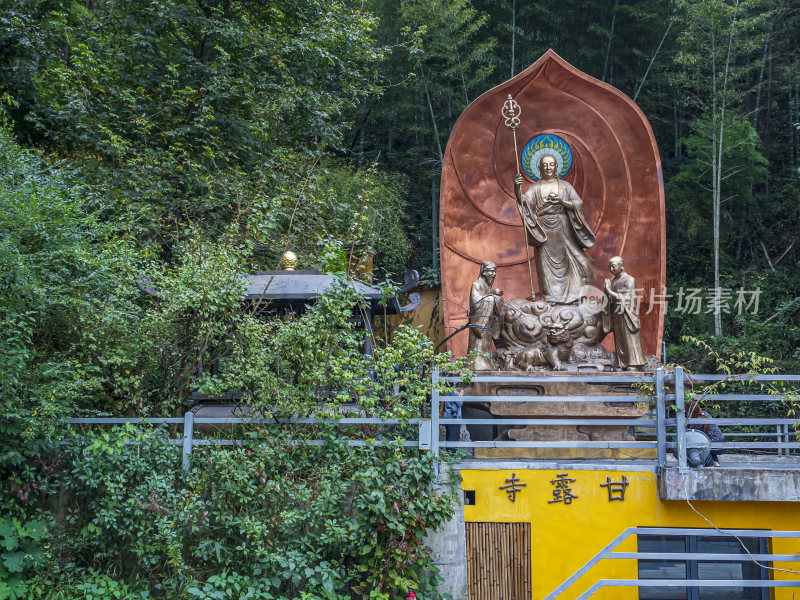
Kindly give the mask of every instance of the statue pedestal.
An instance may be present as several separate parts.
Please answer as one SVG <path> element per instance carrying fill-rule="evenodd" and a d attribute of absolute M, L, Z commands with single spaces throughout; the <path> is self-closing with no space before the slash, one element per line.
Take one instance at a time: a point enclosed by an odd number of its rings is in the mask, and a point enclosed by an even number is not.
<path fill-rule="evenodd" d="M 498 398 L 480 407 L 496 418 L 589 419 L 631 419 L 631 425 L 498 425 L 492 439 L 510 441 L 628 441 L 636 443 L 629 427 L 636 425 L 636 420 L 648 414 L 649 404 L 639 398 L 640 392 L 632 386 L 641 379 L 638 373 L 614 373 L 614 375 L 631 379 L 631 384 L 620 383 L 552 382 L 546 375 L 532 376 L 525 382 L 514 381 L 476 382 L 465 391 L 466 396 L 490 396 Z M 655 458 L 655 450 L 650 448 L 601 449 L 593 448 L 475 448 L 474 458 L 582 459 Z M 581 396 L 631 396 L 631 402 L 560 402 L 554 401 L 529 403 L 505 402 L 501 398 L 510 396 L 562 396 L 566 398 Z M 520 378 L 520 373 L 498 372 L 481 372 L 482 376 Z M 477 429 L 469 432 L 473 440 L 488 439 L 488 428 Z M 551 376 L 561 378 L 586 377 L 585 373 L 554 372 Z M 475 410 L 476 405 L 464 404 Z"/>

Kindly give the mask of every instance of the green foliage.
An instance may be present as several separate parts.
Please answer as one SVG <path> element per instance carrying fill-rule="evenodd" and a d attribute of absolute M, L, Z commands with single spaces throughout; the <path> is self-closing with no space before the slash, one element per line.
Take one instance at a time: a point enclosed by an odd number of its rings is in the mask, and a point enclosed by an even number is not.
<path fill-rule="evenodd" d="M 231 390 L 242 390 L 247 405 L 266 415 L 290 415 L 329 414 L 349 406 L 372 415 L 405 421 L 424 414 L 430 393 L 430 382 L 433 368 L 460 370 L 465 368 L 465 359 L 453 360 L 449 353 L 435 354 L 432 342 L 418 330 L 401 325 L 390 343 L 384 347 L 377 346 L 372 357 L 361 354 L 362 333 L 355 330 L 351 321 L 353 290 L 344 286 L 334 294 L 323 296 L 315 309 L 296 319 L 288 318 L 281 322 L 266 323 L 246 316 L 229 344 L 229 353 L 223 363 L 218 377 L 206 378 L 200 392 L 211 395 Z"/>
<path fill-rule="evenodd" d="M 0 600 L 23 598 L 28 588 L 26 580 L 34 574 L 35 570 L 45 564 L 46 557 L 42 549 L 42 544 L 47 534 L 47 524 L 42 520 L 31 520 L 24 522 L 18 519 L 10 519 L 0 518 L 0 586 Z"/>
<path fill-rule="evenodd" d="M 779 372 L 774 359 L 742 346 L 731 346 L 729 339 L 714 338 L 710 343 L 694 336 L 682 336 L 683 345 L 671 348 L 679 357 L 678 364 L 685 366 L 684 399 L 686 409 L 695 404 L 714 418 L 743 419 L 796 418 L 800 404 L 796 387 L 790 382 L 770 382 L 742 380 L 741 375 L 754 375 L 775 374 Z M 764 441 L 774 441 L 774 425 L 734 425 L 725 427 L 725 433 L 765 434 Z M 714 402 L 712 395 L 725 394 L 756 394 L 774 396 L 773 400 L 758 402 Z M 694 380 L 692 373 L 715 373 L 725 376 L 714 381 Z M 645 394 L 652 395 L 654 391 L 651 383 L 641 387 Z M 742 451 L 729 449 L 725 452 L 738 453 Z M 666 367 L 670 372 L 675 362 Z M 747 441 L 756 441 L 755 437 Z"/>
<path fill-rule="evenodd" d="M 154 3 L 129 0 L 122 2 L 54 2 L 45 9 L 36 1 L 17 4 L 8 19 L 0 20 L 0 34 L 7 43 L 0 54 L 0 69 L 14 85 L 0 87 L 19 102 L 13 116 L 25 126 L 25 136 L 79 167 L 73 182 L 86 196 L 103 205 L 105 218 L 119 221 L 143 245 L 169 261 L 174 247 L 181 245 L 186 224 L 202 222 L 209 242 L 237 219 L 243 208 L 279 212 L 302 193 L 304 176 L 323 155 L 340 146 L 348 122 L 347 109 L 377 92 L 376 68 L 384 54 L 370 36 L 377 23 L 372 16 L 347 3 L 312 1 L 274 3 L 170 0 Z M 265 223 L 257 223 L 263 246 L 274 248 L 287 232 L 274 230 L 289 221 L 271 213 Z M 293 234 L 304 250 L 324 235 L 324 227 Z"/>
<path fill-rule="evenodd" d="M 23 572 L 30 590 L 70 589 L 53 598 L 167 597 L 172 598 L 304 598 L 332 600 L 349 595 L 349 589 L 387 599 L 397 590 L 416 589 L 432 597 L 437 576 L 423 537 L 452 516 L 452 493 L 438 486 L 433 455 L 399 447 L 352 447 L 335 432 L 322 432 L 324 446 L 305 446 L 279 428 L 262 428 L 248 443 L 230 448 L 208 447 L 195 451 L 191 472 L 180 468 L 177 449 L 160 429 L 137 427 L 135 431 L 118 429 L 111 433 L 77 434 L 63 452 L 58 473 L 59 483 L 69 492 L 60 499 L 68 518 L 45 529 L 44 522 L 31 522 L 25 527 L 0 521 L 8 571 Z M 48 533 L 52 536 L 47 545 L 51 559 L 46 570 L 35 545 Z"/>
<path fill-rule="evenodd" d="M 482 92 L 519 72 L 551 46 L 574 65 L 634 96 L 651 121 L 664 163 L 668 226 L 668 284 L 710 288 L 714 206 L 719 207 L 721 286 L 762 290 L 760 314 L 724 315 L 726 337 L 712 340 L 712 354 L 681 336 L 704 337 L 713 325 L 711 315 L 667 314 L 669 354 L 697 370 L 716 369 L 718 362 L 738 368 L 772 368 L 756 357 L 769 354 L 775 368 L 796 369 L 800 355 L 800 283 L 796 243 L 800 218 L 798 59 L 800 12 L 769 0 L 522 3 L 509 0 L 300 1 L 200 0 L 0 1 L 0 97 L 15 128 L 0 130 L 0 333 L 7 342 L 0 349 L 0 512 L 10 582 L 30 598 L 208 597 L 338 598 L 355 590 L 382 598 L 417 581 L 422 596 L 436 596 L 421 535 L 447 517 L 447 497 L 435 490 L 431 458 L 394 447 L 348 448 L 332 433 L 322 449 L 295 445 L 309 430 L 240 432 L 246 446 L 198 450 L 191 473 L 179 470 L 173 431 L 143 427 L 81 431 L 66 448 L 52 442 L 69 437 L 62 421 L 76 415 L 180 415 L 193 404 L 192 393 L 242 393 L 242 409 L 276 417 L 355 412 L 398 419 L 398 427 L 340 428 L 364 441 L 398 442 L 414 433 L 407 420 L 424 415 L 432 368 L 459 368 L 414 329 L 400 329 L 368 359 L 360 353 L 362 335 L 352 322 L 365 309 L 348 280 L 302 315 L 276 315 L 269 304 L 241 305 L 242 273 L 274 268 L 287 246 L 300 254 L 300 267 L 340 273 L 373 250 L 379 277 L 396 276 L 412 265 L 437 278 L 438 173 L 449 132 L 464 107 Z M 717 197 L 705 189 L 719 126 L 725 131 Z M 143 294 L 134 285 L 140 272 L 150 276 L 153 294 Z M 212 379 L 203 368 L 216 361 L 221 375 Z M 35 540 L 40 523 L 47 523 L 48 536 Z M 768 411 L 796 410 L 776 402 Z"/>
<path fill-rule="evenodd" d="M 136 581 L 129 583 L 92 569 L 77 569 L 69 574 L 52 580 L 38 578 L 30 581 L 28 593 L 24 598 L 32 600 L 45 597 L 51 600 L 143 600 L 151 597 L 143 581 Z"/>
<path fill-rule="evenodd" d="M 743 374 L 766 374 L 775 372 L 774 360 L 768 357 L 761 356 L 755 352 L 747 350 L 742 350 L 737 352 L 729 351 L 725 357 L 711 345 L 703 340 L 689 336 L 683 336 L 682 341 L 700 348 L 714 363 L 716 372 L 726 375 Z M 723 381 L 721 385 L 727 383 Z"/>
<path fill-rule="evenodd" d="M 401 331 L 394 345 L 378 346 L 374 360 L 360 353 L 363 337 L 351 319 L 364 308 L 348 279 L 300 317 L 269 319 L 270 306 L 242 304 L 242 273 L 251 268 L 260 246 L 280 225 L 258 230 L 256 214 L 274 214 L 279 198 L 239 209 L 230 224 L 208 227 L 204 220 L 183 226 L 170 247 L 170 262 L 157 261 L 152 245 L 137 243 L 133 234 L 109 217 L 95 196 L 79 196 L 67 165 L 47 165 L 38 154 L 22 151 L 3 129 L 0 157 L 3 161 L 0 254 L 5 266 L 7 292 L 0 300 L 2 326 L 10 341 L 2 352 L 2 484 L 0 494 L 5 552 L 3 594 L 51 598 L 208 597 L 338 598 L 356 587 L 383 599 L 396 589 L 413 585 L 433 597 L 436 575 L 422 537 L 451 515 L 449 491 L 437 489 L 433 458 L 398 446 L 352 448 L 328 431 L 323 448 L 296 445 L 309 432 L 267 428 L 251 433 L 246 448 L 207 448 L 196 453 L 191 473 L 181 469 L 178 450 L 168 430 L 133 426 L 71 433 L 62 420 L 83 414 L 182 414 L 193 391 L 243 392 L 243 406 L 282 416 L 336 410 L 347 402 L 374 415 L 395 415 L 403 422 L 422 415 L 432 368 L 450 361 L 433 353 L 432 344 L 415 330 Z M 314 181 L 346 236 L 390 236 L 398 221 L 387 226 L 380 208 L 387 194 L 400 200 L 385 178 L 334 168 Z M 377 428 L 345 432 L 365 440 L 404 438 L 414 429 L 400 426 L 391 436 Z M 196 378 L 197 367 L 217 360 L 221 375 L 214 379 Z M 148 272 L 150 295 L 134 287 L 134 273 Z"/>
<path fill-rule="evenodd" d="M 684 342 L 699 349 L 714 366 L 715 371 L 728 377 L 702 385 L 693 385 L 686 395 L 686 403 L 697 403 L 713 417 L 732 418 L 777 418 L 796 417 L 800 406 L 796 389 L 783 384 L 759 382 L 747 382 L 739 381 L 736 375 L 741 374 L 756 375 L 777 373 L 775 361 L 750 350 L 733 350 L 721 351 L 703 340 L 689 336 L 684 336 Z M 757 393 L 775 396 L 774 401 L 759 403 L 732 403 L 712 404 L 707 400 L 707 396 L 726 392 L 731 393 Z M 735 432 L 757 433 L 757 426 L 743 426 L 726 429 Z M 761 431 L 771 435 L 775 430 L 770 426 L 762 426 Z"/>
<path fill-rule="evenodd" d="M 245 314 L 239 319 L 235 330 L 227 341 L 218 377 L 205 377 L 199 388 L 201 393 L 213 395 L 232 390 L 242 391 L 248 403 L 263 407 L 271 413 L 285 414 L 304 413 L 316 409 L 316 402 L 321 388 L 338 389 L 340 385 L 348 386 L 350 380 L 337 378 L 330 372 L 335 366 L 355 364 L 355 369 L 359 369 L 364 356 L 358 350 L 364 335 L 358 333 L 350 318 L 357 299 L 352 287 L 343 282 L 333 293 L 323 295 L 314 308 L 297 319 L 289 316 L 276 320 L 266 320 Z"/>
<path fill-rule="evenodd" d="M 263 229 L 264 220 L 278 219 L 274 226 L 280 231 L 290 231 L 281 244 L 269 244 L 269 235 L 260 240 L 256 249 L 258 263 L 275 268 L 286 243 L 300 258 L 300 268 L 309 269 L 318 268 L 327 272 L 346 272 L 349 256 L 353 252 L 350 268 L 351 273 L 364 252 L 375 254 L 376 274 L 380 278 L 405 273 L 412 248 L 407 233 L 408 214 L 405 197 L 406 183 L 402 177 L 386 173 L 375 164 L 370 169 L 354 169 L 332 160 L 327 160 L 310 171 L 304 186 L 302 200 L 289 198 L 262 208 L 255 206 L 247 212 L 247 230 Z M 290 207 L 292 212 L 283 212 Z"/>
<path fill-rule="evenodd" d="M 489 14 L 476 9 L 472 0 L 404 0 L 400 2 L 372 1 L 368 4 L 381 21 L 375 36 L 390 52 L 379 69 L 385 89 L 381 95 L 364 102 L 355 112 L 353 136 L 349 151 L 359 165 L 366 160 L 377 160 L 382 169 L 399 175 L 405 183 L 407 236 L 412 239 L 412 266 L 437 266 L 438 244 L 437 232 L 439 184 L 443 153 L 451 129 L 463 109 L 489 86 L 489 76 L 495 69 L 494 38 L 484 36 Z"/>
<path fill-rule="evenodd" d="M 434 490 L 435 472 L 430 458 L 396 448 L 350 448 L 333 435 L 324 449 L 296 446 L 280 430 L 262 434 L 251 447 L 198 451 L 190 475 L 179 468 L 177 449 L 162 430 L 129 427 L 74 436 L 65 448 L 49 442 L 68 437 L 60 419 L 94 407 L 158 415 L 181 410 L 190 390 L 203 383 L 193 379 L 198 359 L 221 359 L 221 377 L 206 386 L 246 392 L 249 404 L 283 414 L 339 406 L 349 389 L 359 389 L 358 405 L 379 414 L 380 396 L 393 387 L 386 375 L 379 390 L 369 382 L 370 368 L 393 373 L 399 364 L 401 390 L 386 408 L 419 417 L 432 367 L 446 362 L 418 332 L 401 332 L 396 346 L 379 349 L 374 364 L 359 353 L 360 337 L 350 319 L 359 300 L 346 282 L 298 319 L 265 320 L 243 310 L 241 277 L 254 247 L 234 226 L 211 242 L 199 226 L 172 250 L 174 264 L 151 270 L 158 295 L 132 302 L 132 277 L 117 273 L 134 255 L 112 251 L 109 235 L 69 193 L 59 172 L 43 168 L 37 155 L 21 152 L 4 136 L 3 256 L 10 276 L 4 303 L 4 328 L 18 333 L 4 353 L 3 496 L 3 523 L 4 594 L 59 598 L 168 597 L 284 597 L 334 598 L 354 587 L 389 590 L 412 581 L 429 588 L 435 575 L 421 537 L 426 527 L 435 527 L 449 515 L 450 497 Z M 45 525 L 38 512 L 59 496 L 65 517 Z M 318 404 L 318 392 L 327 390 L 332 401 Z M 359 569 L 367 563 L 384 565 L 380 571 Z M 375 493 L 374 481 L 386 486 Z"/>
<path fill-rule="evenodd" d="M 258 579 L 240 575 L 235 572 L 229 573 L 224 570 L 221 574 L 211 576 L 201 587 L 197 586 L 188 588 L 187 593 L 191 598 L 197 598 L 203 600 L 213 600 L 229 598 L 241 598 L 245 600 L 253 600 L 258 599 L 271 600 L 276 597 L 266 590 L 270 588 L 270 584 Z"/>
<path fill-rule="evenodd" d="M 675 250 L 673 254 L 671 285 L 692 283 L 685 276 L 690 275 L 704 281 L 702 275 L 711 271 L 712 239 L 709 234 L 712 220 L 711 166 L 714 156 L 712 149 L 713 125 L 709 116 L 704 114 L 692 126 L 693 134 L 683 139 L 688 160 L 677 165 L 677 171 L 670 179 L 666 190 L 675 208 L 669 243 L 669 247 Z M 723 249 L 732 254 L 738 239 L 751 234 L 753 228 L 747 216 L 757 211 L 774 220 L 778 207 L 760 206 L 753 194 L 753 183 L 764 176 L 766 161 L 760 151 L 760 141 L 750 122 L 730 112 L 726 115 L 724 127 L 725 135 L 722 159 L 725 171 L 722 177 L 721 195 L 726 199 L 722 211 L 723 228 L 720 242 Z M 698 251 L 691 253 L 682 253 L 677 250 L 688 245 Z"/>
<path fill-rule="evenodd" d="M 0 401 L 4 417 L 0 422 L 0 470 L 5 489 L 24 507 L 47 482 L 40 475 L 47 472 L 49 460 L 43 445 L 54 433 L 62 420 L 81 410 L 102 408 L 109 399 L 103 369 L 96 350 L 101 345 L 108 353 L 118 349 L 118 333 L 130 325 L 131 310 L 135 310 L 126 270 L 136 257 L 127 253 L 123 243 L 113 243 L 108 228 L 98 221 L 97 213 L 86 206 L 65 182 L 66 176 L 60 165 L 44 166 L 36 153 L 21 150 L 12 140 L 6 127 L 0 131 L 0 259 L 3 293 L 0 297 L 0 331 L 7 341 L 0 350 Z"/>

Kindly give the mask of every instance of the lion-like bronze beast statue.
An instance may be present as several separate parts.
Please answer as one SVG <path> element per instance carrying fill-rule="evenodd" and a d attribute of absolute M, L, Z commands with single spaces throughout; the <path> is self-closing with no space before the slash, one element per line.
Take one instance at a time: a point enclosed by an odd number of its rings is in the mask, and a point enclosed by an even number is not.
<path fill-rule="evenodd" d="M 507 353 L 502 357 L 504 361 L 503 370 L 514 371 L 532 371 L 539 367 L 548 367 L 556 371 L 565 371 L 570 360 L 573 346 L 573 342 L 570 332 L 565 323 L 560 321 L 542 325 L 546 333 L 546 341 L 534 344 L 514 354 Z"/>

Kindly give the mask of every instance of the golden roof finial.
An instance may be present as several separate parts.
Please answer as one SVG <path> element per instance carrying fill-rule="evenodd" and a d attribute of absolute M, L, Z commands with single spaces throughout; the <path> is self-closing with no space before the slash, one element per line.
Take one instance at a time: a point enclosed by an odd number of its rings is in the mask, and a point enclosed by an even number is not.
<path fill-rule="evenodd" d="M 298 258 L 292 251 L 288 250 L 282 254 L 282 257 L 279 266 L 280 270 L 284 270 L 291 271 L 295 270 L 298 264 Z"/>

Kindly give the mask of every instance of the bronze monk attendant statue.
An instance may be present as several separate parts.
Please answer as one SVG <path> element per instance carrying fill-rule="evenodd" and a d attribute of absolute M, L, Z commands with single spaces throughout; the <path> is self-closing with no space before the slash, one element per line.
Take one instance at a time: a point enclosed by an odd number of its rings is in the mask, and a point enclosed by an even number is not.
<path fill-rule="evenodd" d="M 641 327 L 635 279 L 624 271 L 624 260 L 618 255 L 609 260 L 609 269 L 613 276 L 611 280 L 605 278 L 604 289 L 608 302 L 603 314 L 603 328 L 605 332 L 613 332 L 618 365 L 620 369 L 633 371 L 642 369 L 647 362 L 642 347 L 639 332 Z"/>
<path fill-rule="evenodd" d="M 501 301 L 502 291 L 493 287 L 496 274 L 496 263 L 485 261 L 481 263 L 479 278 L 472 284 L 470 294 L 469 338 L 468 352 L 475 351 L 479 353 L 474 359 L 473 368 L 477 370 L 491 370 L 495 368 L 490 359 L 486 356 L 492 352 L 492 340 L 498 337 L 500 329 L 500 322 L 498 316 L 498 305 Z"/>

